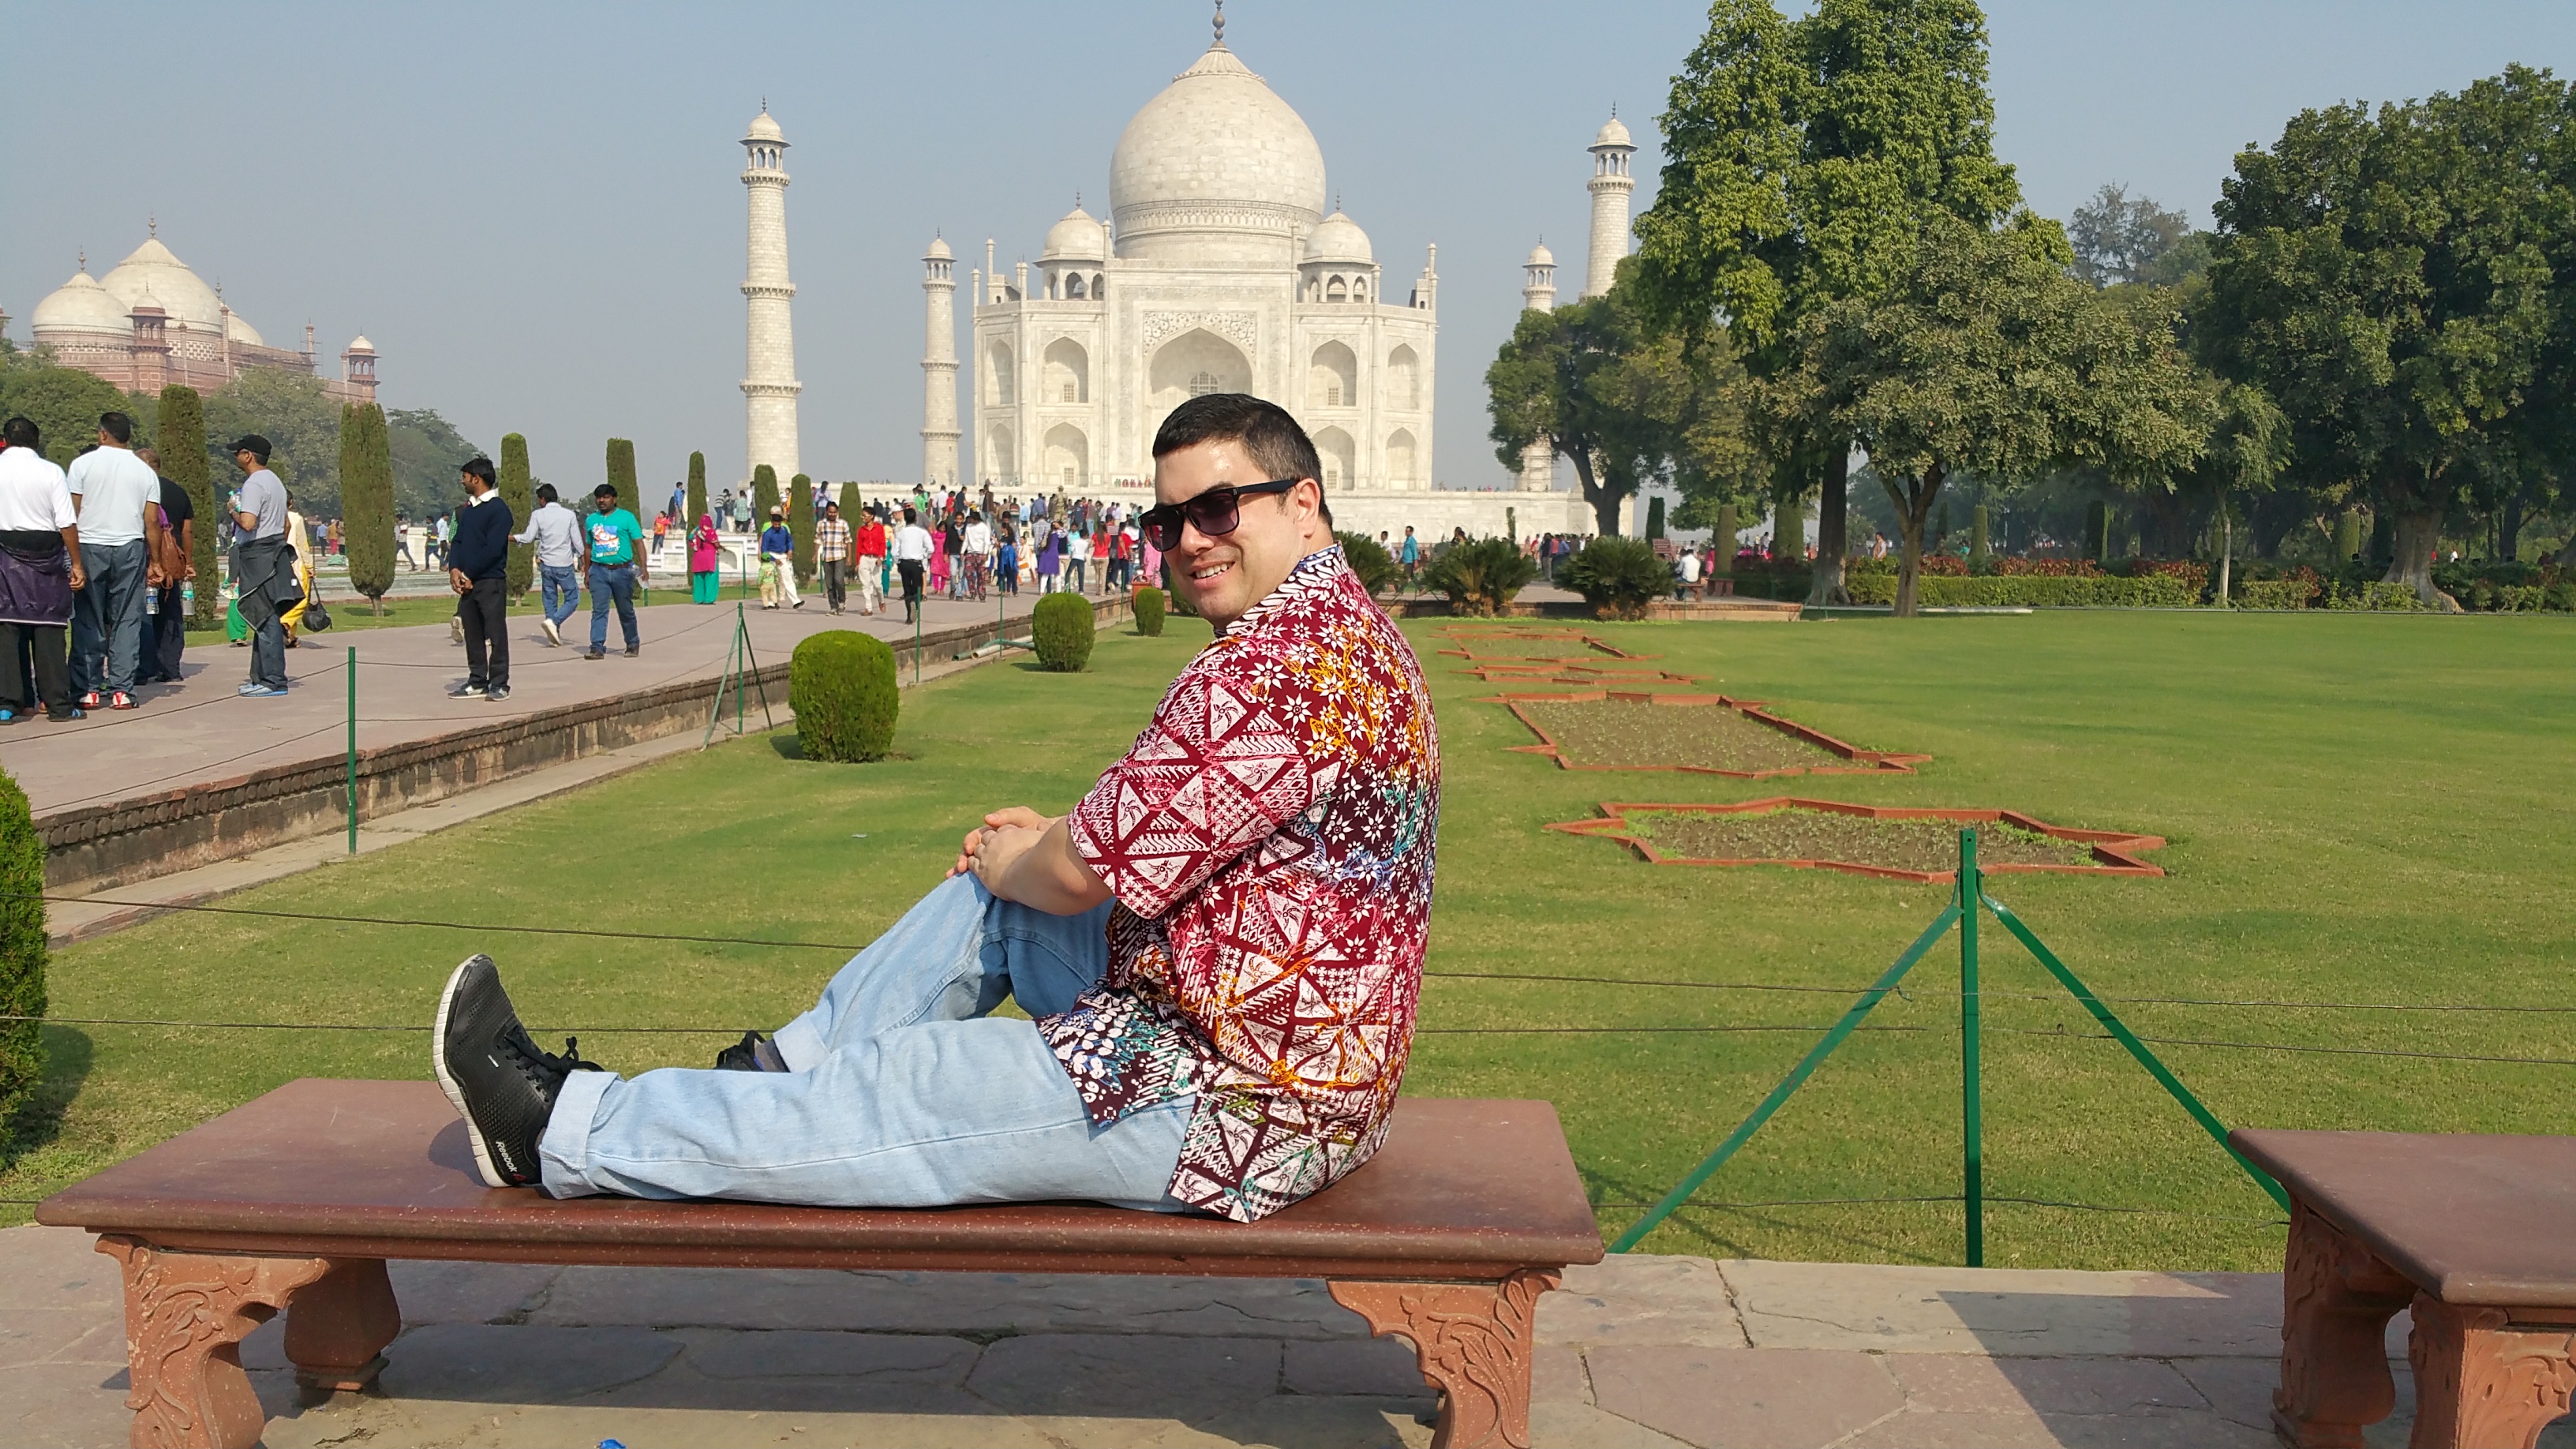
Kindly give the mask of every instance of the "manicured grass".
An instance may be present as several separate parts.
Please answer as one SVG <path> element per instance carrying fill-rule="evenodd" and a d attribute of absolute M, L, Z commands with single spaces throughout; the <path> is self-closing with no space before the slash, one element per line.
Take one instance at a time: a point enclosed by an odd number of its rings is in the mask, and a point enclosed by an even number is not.
<path fill-rule="evenodd" d="M 2104 996 L 2565 1007 L 2576 746 L 2569 741 L 2576 631 L 2557 619 L 2081 613 L 1995 618 L 1598 626 L 1604 638 L 1684 672 L 1838 737 L 1936 757 L 1917 774 L 1807 778 L 1796 792 L 1863 803 L 2010 807 L 2061 824 L 2162 833 L 2165 880 L 2005 876 L 1990 885 Z M 895 760 L 867 767 L 807 764 L 764 739 L 735 744 L 236 898 L 267 909 L 640 931 L 631 942 L 199 916 L 166 919 L 59 954 L 52 977 L 56 1015 L 421 1025 L 445 970 L 477 948 L 501 960 L 532 1024 L 581 1029 L 585 1053 L 622 1069 L 707 1060 L 725 1037 L 798 1011 L 843 952 L 672 942 L 680 933 L 861 944 L 939 877 L 952 841 L 991 803 L 1059 810 L 1126 744 L 1202 627 L 1184 619 L 1159 641 L 1106 632 L 1085 676 L 990 666 L 906 695 Z M 1447 787 L 1431 973 L 1407 1091 L 1554 1100 L 1609 1233 L 1626 1226 L 1723 1136 L 1941 906 L 1947 889 L 1807 871 L 1649 867 L 1614 843 L 1540 831 L 1610 798 L 1720 802 L 1781 793 L 1778 781 L 1571 772 L 1507 749 L 1530 735 L 1436 647 L 1440 621 L 1414 622 L 1439 704 Z M 1996 1265 L 2277 1269 L 2281 1237 L 2270 1202 L 1989 922 L 1985 932 L 1987 1193 L 2135 1212 L 1999 1203 L 1989 1210 L 1988 1259 Z M 1955 1195 L 1960 1155 L 1956 948 L 1942 946 L 1910 981 L 1844 1049 L 1699 1196 L 1708 1203 Z M 426 1076 L 424 1034 L 53 1026 L 50 1108 L 28 1118 L 0 1196 L 28 1199 L 295 1075 Z M 2166 1060 L 2230 1124 L 2436 1130 L 2553 1130 L 2576 1068 L 2163 1045 Z M 2136 1004 L 2119 1009 L 2146 1036 L 2564 1059 L 2569 1015 Z M 1957 1262 L 1960 1207 L 1932 1202 L 1690 1208 L 1646 1241 L 1655 1252 Z M 610 1027 L 699 1023 L 709 1036 L 625 1036 Z M 1710 989 L 1727 983 L 1830 988 L 1820 992 Z M 1579 978 L 1503 982 L 1470 972 Z"/>

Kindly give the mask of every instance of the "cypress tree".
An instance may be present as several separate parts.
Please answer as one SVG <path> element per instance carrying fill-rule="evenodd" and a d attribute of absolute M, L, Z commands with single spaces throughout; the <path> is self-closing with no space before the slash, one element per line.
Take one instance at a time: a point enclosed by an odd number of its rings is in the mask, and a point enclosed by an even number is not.
<path fill-rule="evenodd" d="M 0 1020 L 0 1125 L 41 1081 L 44 1064 L 40 1019 L 47 1012 L 45 904 L 40 898 L 45 886 L 45 847 L 33 824 L 29 799 L 9 774 L 0 770 L 0 1016 L 19 1019 Z"/>
<path fill-rule="evenodd" d="M 1659 495 L 1650 499 L 1646 529 L 1646 537 L 1650 540 L 1665 538 L 1665 499 Z"/>
<path fill-rule="evenodd" d="M 1990 518 L 1987 505 L 1980 503 L 1972 508 L 1968 549 L 1971 565 L 1981 567 L 1990 562 Z"/>
<path fill-rule="evenodd" d="M 1716 574 L 1731 576 L 1738 547 L 1739 518 L 1737 505 L 1733 501 L 1719 505 L 1714 540 L 1716 547 L 1713 569 Z"/>
<path fill-rule="evenodd" d="M 194 515 L 191 563 L 195 570 L 194 610 L 187 627 L 198 629 L 221 628 L 224 607 L 217 543 L 220 531 L 205 432 L 203 405 L 200 395 L 192 388 L 172 384 L 161 395 L 159 429 L 165 474 L 186 491 Z"/>
<path fill-rule="evenodd" d="M 2096 499 L 2088 504 L 2085 528 L 2085 556 L 2097 563 L 2108 562 L 2110 554 L 2110 522 L 2108 506 L 2106 500 Z"/>
<path fill-rule="evenodd" d="M 527 444 L 523 434 L 511 433 L 503 436 L 498 467 L 498 490 L 514 521 L 513 533 L 524 530 L 534 510 L 533 485 Z M 510 543 L 506 565 L 505 593 L 509 596 L 523 595 L 531 586 L 536 576 L 532 544 Z"/>
<path fill-rule="evenodd" d="M 396 552 L 393 478 L 388 427 L 379 405 L 344 404 L 340 440 L 341 499 L 345 544 L 351 587 L 370 600 L 375 616 L 383 615 L 382 596 L 392 587 Z"/>
<path fill-rule="evenodd" d="M 800 588 L 810 587 L 817 574 L 817 544 L 814 534 L 816 520 L 813 499 L 813 486 L 808 476 L 801 473 L 793 477 L 788 505 L 788 521 L 793 541 L 791 555 L 794 571 Z"/>
<path fill-rule="evenodd" d="M 619 505 L 632 510 L 640 510 L 641 498 L 636 469 L 634 446 L 630 439 L 610 438 L 606 445 L 606 481 L 618 488 Z"/>
<path fill-rule="evenodd" d="M 2338 517 L 2333 538 L 2334 561 L 2339 565 L 2350 562 L 2360 554 L 2362 546 L 2360 511 L 2356 508 L 2346 508 Z"/>
<path fill-rule="evenodd" d="M 780 501 L 778 484 L 773 467 L 767 463 L 756 467 L 753 482 L 754 515 L 751 527 L 755 534 L 765 529 L 771 512 L 779 506 Z"/>
<path fill-rule="evenodd" d="M 706 488 L 706 466 L 703 452 L 692 451 L 689 460 L 686 499 L 687 516 L 683 521 L 684 528 L 694 528 L 699 519 L 708 516 L 708 504 Z"/>

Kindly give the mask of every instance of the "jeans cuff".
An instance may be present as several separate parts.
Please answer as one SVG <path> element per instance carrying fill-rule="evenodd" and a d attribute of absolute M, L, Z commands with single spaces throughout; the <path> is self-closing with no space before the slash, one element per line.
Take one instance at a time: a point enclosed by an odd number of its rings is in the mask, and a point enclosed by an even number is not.
<path fill-rule="evenodd" d="M 779 1028 L 771 1039 L 790 1072 L 808 1071 L 820 1063 L 828 1052 L 828 1046 L 823 1036 L 804 1015 Z"/>
<path fill-rule="evenodd" d="M 564 1081 L 538 1146 L 543 1187 L 554 1197 L 589 1195 L 602 1190 L 588 1184 L 588 1140 L 604 1094 L 621 1080 L 618 1074 L 602 1071 L 573 1071 Z"/>

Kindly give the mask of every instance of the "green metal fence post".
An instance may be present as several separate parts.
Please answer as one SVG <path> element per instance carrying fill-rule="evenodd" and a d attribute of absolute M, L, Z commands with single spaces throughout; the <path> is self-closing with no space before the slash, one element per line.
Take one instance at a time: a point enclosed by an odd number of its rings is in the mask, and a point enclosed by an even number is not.
<path fill-rule="evenodd" d="M 347 852 L 353 855 L 357 852 L 358 810 L 357 684 L 358 664 L 356 647 L 347 648 L 346 729 L 347 777 Z"/>
<path fill-rule="evenodd" d="M 1743 1145 L 1842 1042 L 1961 916 L 1955 902 L 1930 924 L 1878 980 L 1864 992 L 1829 1031 L 1736 1129 L 1640 1221 L 1628 1229 L 1612 1245 L 1609 1251 L 1624 1254 L 1681 1205 Z"/>
<path fill-rule="evenodd" d="M 1977 837 L 1973 828 L 1960 830 L 1957 908 L 1960 914 L 1962 1069 L 1963 1190 L 1965 1207 L 1966 1266 L 1983 1267 L 1984 1251 L 1983 1219 L 1979 961 L 1978 956 L 1979 902 L 1982 894 L 1977 861 Z"/>
<path fill-rule="evenodd" d="M 735 692 L 737 708 L 737 737 L 745 733 L 745 711 L 743 669 L 738 664 L 734 671 Z M 747 642 L 747 617 L 744 603 L 737 601 L 737 630 L 731 651 L 738 655 L 744 653 Z"/>

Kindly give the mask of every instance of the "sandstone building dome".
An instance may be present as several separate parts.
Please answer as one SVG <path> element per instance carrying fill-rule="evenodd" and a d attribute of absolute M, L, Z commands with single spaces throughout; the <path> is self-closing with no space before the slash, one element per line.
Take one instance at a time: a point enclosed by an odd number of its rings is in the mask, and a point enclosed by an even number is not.
<path fill-rule="evenodd" d="M 95 331 L 122 335 L 130 331 L 129 308 L 115 299 L 98 280 L 89 275 L 84 264 L 74 277 L 39 302 L 30 317 L 31 326 L 40 333 L 59 331 Z"/>

